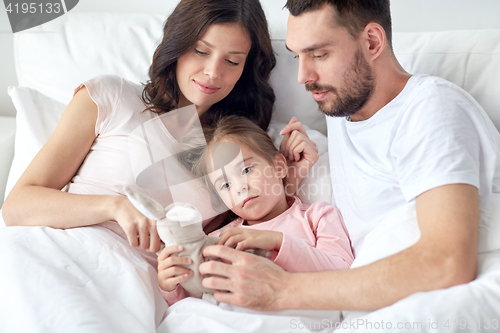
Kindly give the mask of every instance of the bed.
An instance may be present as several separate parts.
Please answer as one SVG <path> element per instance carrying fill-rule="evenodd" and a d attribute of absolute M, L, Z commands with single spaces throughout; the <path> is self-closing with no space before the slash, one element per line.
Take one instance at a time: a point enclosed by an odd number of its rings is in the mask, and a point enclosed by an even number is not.
<path fill-rule="evenodd" d="M 447 289 L 415 294 L 388 307 L 372 312 L 302 311 L 256 312 L 224 304 L 218 307 L 198 299 L 184 300 L 169 308 L 159 293 L 154 269 L 120 237 L 102 227 L 92 227 L 58 230 L 42 227 L 18 227 L 0 228 L 0 332 L 293 332 L 324 331 L 459 332 L 500 331 L 500 198 L 481 199 L 479 262 L 477 279 L 471 283 Z M 135 82 L 145 82 L 150 59 L 162 30 L 163 17 L 143 14 L 70 14 L 33 29 L 31 34 L 15 34 L 14 49 L 19 86 L 8 89 L 17 111 L 15 141 L 13 148 L 13 120 L 0 117 L 0 151 L 2 155 L 0 172 L 10 169 L 6 187 L 6 195 L 33 157 L 50 135 L 73 91 L 82 81 L 100 74 L 116 74 Z M 411 73 L 423 72 L 441 76 L 459 85 L 472 94 L 485 109 L 497 128 L 500 129 L 500 30 L 470 30 L 433 33 L 394 33 L 394 49 L 404 68 Z M 269 133 L 278 144 L 280 127 L 294 115 L 305 124 L 311 137 L 318 143 L 320 159 L 305 181 L 301 197 L 304 202 L 323 200 L 332 202 L 327 155 L 325 119 L 303 87 L 296 83 L 297 63 L 286 49 L 284 39 L 273 39 L 273 45 L 277 54 L 278 64 L 272 76 L 272 83 L 276 91 L 277 103 Z M 367 240 L 366 250 L 357 256 L 354 266 L 364 265 L 411 246 L 419 237 L 414 204 L 410 203 L 386 218 Z M 13 149 L 14 158 L 10 167 L 10 160 Z"/>

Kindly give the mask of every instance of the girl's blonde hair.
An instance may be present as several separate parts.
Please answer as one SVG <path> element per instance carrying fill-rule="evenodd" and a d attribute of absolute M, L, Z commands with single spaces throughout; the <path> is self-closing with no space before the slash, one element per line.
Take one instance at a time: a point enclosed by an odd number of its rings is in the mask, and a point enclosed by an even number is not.
<path fill-rule="evenodd" d="M 182 162 L 193 174 L 197 178 L 201 178 L 209 191 L 214 209 L 220 211 L 221 207 L 225 207 L 213 185 L 206 176 L 212 171 L 212 158 L 210 146 L 211 144 L 223 141 L 229 141 L 246 146 L 255 153 L 266 160 L 269 164 L 273 165 L 275 156 L 280 153 L 267 133 L 257 125 L 247 118 L 240 116 L 231 115 L 220 119 L 216 122 L 215 127 L 204 128 L 204 137 L 198 136 L 191 136 L 184 145 L 198 148 L 186 149 L 180 157 Z M 229 222 L 237 216 L 229 210 L 225 219 Z"/>
<path fill-rule="evenodd" d="M 205 139 L 208 145 L 214 142 L 219 142 L 228 140 L 238 144 L 244 145 L 271 164 L 272 164 L 276 155 L 280 154 L 278 150 L 275 146 L 272 140 L 265 131 L 247 118 L 240 116 L 231 115 L 223 118 L 218 121 L 215 126 L 204 130 Z M 209 147 L 205 147 L 204 151 L 195 165 L 193 170 L 199 176 L 205 175 L 209 172 L 206 168 L 208 165 L 210 151 Z"/>

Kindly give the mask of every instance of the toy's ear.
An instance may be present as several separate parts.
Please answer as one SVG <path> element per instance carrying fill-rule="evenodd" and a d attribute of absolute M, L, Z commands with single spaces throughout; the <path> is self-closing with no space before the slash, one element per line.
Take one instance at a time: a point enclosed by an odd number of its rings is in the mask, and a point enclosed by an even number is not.
<path fill-rule="evenodd" d="M 148 218 L 154 220 L 159 220 L 165 217 L 165 210 L 158 202 L 151 198 L 139 192 L 128 186 L 124 186 L 123 190 L 127 197 L 136 208 L 144 215 Z"/>
<path fill-rule="evenodd" d="M 286 178 L 288 169 L 287 168 L 287 164 L 286 159 L 282 153 L 275 155 L 274 160 L 274 164 L 275 168 L 276 176 L 282 179 Z"/>

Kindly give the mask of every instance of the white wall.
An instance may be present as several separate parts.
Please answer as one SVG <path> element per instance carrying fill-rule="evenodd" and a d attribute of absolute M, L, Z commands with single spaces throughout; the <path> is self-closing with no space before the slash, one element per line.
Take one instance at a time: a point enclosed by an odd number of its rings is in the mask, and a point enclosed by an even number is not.
<path fill-rule="evenodd" d="M 392 0 L 391 6 L 393 19 L 393 31 L 431 31 L 446 30 L 500 28 L 500 0 Z M 7 92 L 7 86 L 17 84 L 14 67 L 13 48 L 13 36 L 4 7 L 0 4 L 0 115 L 15 115 L 15 111 Z M 133 12 L 157 14 L 164 13 L 166 17 L 179 1 L 177 0 L 81 0 L 71 12 Z M 281 10 L 286 0 L 261 0 L 270 25 L 273 37 L 278 38 L 285 38 L 287 11 Z"/>

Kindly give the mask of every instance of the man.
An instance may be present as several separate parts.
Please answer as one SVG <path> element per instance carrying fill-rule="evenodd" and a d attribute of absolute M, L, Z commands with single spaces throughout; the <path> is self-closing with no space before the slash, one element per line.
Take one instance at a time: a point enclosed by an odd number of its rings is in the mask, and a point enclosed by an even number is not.
<path fill-rule="evenodd" d="M 398 253 L 365 266 L 348 270 L 297 274 L 287 273 L 269 261 L 222 247 L 208 247 L 203 255 L 221 257 L 226 263 L 208 262 L 200 265 L 200 273 L 219 275 L 203 279 L 204 286 L 224 291 L 214 293 L 219 301 L 261 310 L 273 310 L 289 308 L 308 309 L 374 310 L 391 304 L 416 292 L 434 290 L 469 282 L 475 278 L 477 259 L 479 196 L 500 191 L 499 133 L 490 131 L 489 120 L 478 104 L 463 90 L 444 80 L 423 75 L 410 76 L 399 64 L 392 51 L 389 0 L 288 0 L 286 6 L 291 14 L 288 21 L 287 46 L 299 60 L 298 80 L 309 91 L 327 117 L 330 161 L 335 202 L 343 215 L 356 256 L 363 251 L 363 239 L 375 226 L 372 222 L 409 202 L 415 201 L 421 237 L 416 244 Z M 288 124 L 286 132 L 292 130 L 293 124 Z"/>

